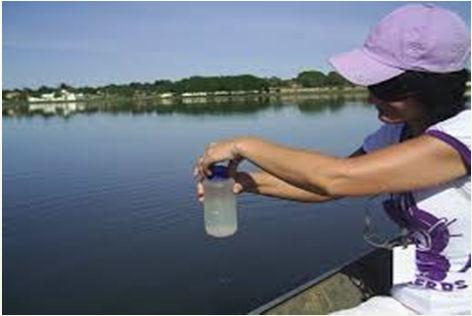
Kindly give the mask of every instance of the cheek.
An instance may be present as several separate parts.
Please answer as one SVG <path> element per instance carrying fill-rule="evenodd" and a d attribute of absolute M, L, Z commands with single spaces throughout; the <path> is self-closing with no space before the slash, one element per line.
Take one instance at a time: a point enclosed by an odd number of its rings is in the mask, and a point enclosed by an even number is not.
<path fill-rule="evenodd" d="M 376 98 L 371 95 L 369 99 L 370 102 L 375 105 L 379 113 L 379 118 L 383 121 L 387 123 L 398 123 L 417 119 L 423 115 L 423 113 L 418 103 L 415 102 L 412 98 L 408 98 L 404 100 L 400 101 L 392 101 L 388 102 L 382 101 Z"/>
<path fill-rule="evenodd" d="M 394 116 L 399 119 L 409 120 L 417 118 L 420 114 L 416 106 L 412 104 L 409 104 L 405 102 L 391 102 L 386 105 L 385 110 L 389 114 Z"/>
<path fill-rule="evenodd" d="M 398 114 L 402 116 L 405 120 L 415 120 L 420 119 L 423 115 L 423 111 L 415 104 L 405 104 L 397 108 Z"/>
<path fill-rule="evenodd" d="M 395 102 L 392 103 L 392 106 L 396 108 L 399 114 L 401 114 L 405 119 L 414 120 L 420 119 L 424 114 L 424 109 L 419 102 L 418 102 L 413 98 L 408 98 L 403 101 Z"/>

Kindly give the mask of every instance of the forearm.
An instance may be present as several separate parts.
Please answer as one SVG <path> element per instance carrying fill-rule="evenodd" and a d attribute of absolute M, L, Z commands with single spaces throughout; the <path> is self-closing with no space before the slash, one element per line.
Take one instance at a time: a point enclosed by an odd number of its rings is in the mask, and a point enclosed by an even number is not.
<path fill-rule="evenodd" d="M 343 165 L 340 158 L 332 157 L 309 151 L 290 148 L 274 144 L 257 138 L 249 137 L 243 137 L 235 144 L 237 153 L 250 161 L 268 173 L 292 186 L 319 196 L 323 196 L 328 197 L 334 195 L 330 193 L 331 183 L 335 181 L 341 174 L 339 168 Z M 274 186 L 269 186 L 274 190 Z"/>
<path fill-rule="evenodd" d="M 423 135 L 407 141 L 387 147 L 365 155 L 348 158 L 341 158 L 333 157 L 314 152 L 294 149 L 270 143 L 261 139 L 249 137 L 240 138 L 234 145 L 237 154 L 247 159 L 275 177 L 304 190 L 326 196 L 355 196 L 397 192 L 402 192 L 428 188 L 446 183 L 467 175 L 470 165 L 452 145 L 428 135 Z"/>
<path fill-rule="evenodd" d="M 261 171 L 248 174 L 253 182 L 253 184 L 246 190 L 249 192 L 262 195 L 279 198 L 311 203 L 329 201 L 335 199 L 335 197 L 314 193 L 298 188 L 271 175 L 266 172 Z"/>

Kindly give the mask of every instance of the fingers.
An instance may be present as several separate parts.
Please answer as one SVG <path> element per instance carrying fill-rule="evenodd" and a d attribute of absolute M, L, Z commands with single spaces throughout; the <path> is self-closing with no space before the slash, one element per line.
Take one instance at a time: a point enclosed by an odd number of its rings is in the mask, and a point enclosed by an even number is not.
<path fill-rule="evenodd" d="M 204 190 L 203 186 L 202 181 L 206 178 L 204 168 L 204 164 L 205 162 L 203 157 L 198 157 L 193 170 L 193 175 L 197 181 L 196 192 L 197 190 L 197 198 L 199 202 L 204 202 Z M 235 158 L 230 161 L 228 167 L 230 170 L 230 176 L 235 177 L 237 173 L 236 169 L 243 158 Z M 242 183 L 236 182 L 233 187 L 233 191 L 235 194 L 239 194 L 244 191 L 244 187 L 243 187 Z"/>
<path fill-rule="evenodd" d="M 213 162 L 212 160 L 211 162 L 212 147 L 216 145 L 216 143 L 210 143 L 206 148 L 202 157 L 200 157 L 199 162 L 199 171 L 201 175 L 205 177 L 211 175 L 211 172 L 210 167 Z"/>
<path fill-rule="evenodd" d="M 195 163 L 195 165 L 193 171 L 193 175 L 196 180 L 200 181 L 204 179 L 206 175 L 203 168 L 203 157 L 198 157 Z"/>
<path fill-rule="evenodd" d="M 224 141 L 217 143 L 213 142 L 208 145 L 205 149 L 203 156 L 199 157 L 196 162 L 193 173 L 195 178 L 204 178 L 208 177 L 212 175 L 211 166 L 216 163 L 225 161 L 229 161 L 228 167 L 230 176 L 234 175 L 238 166 L 242 159 L 241 157 L 235 156 L 233 148 L 234 146 L 234 141 Z"/>
<path fill-rule="evenodd" d="M 197 182 L 196 190 L 197 196 L 197 198 L 199 202 L 203 202 L 204 200 L 204 190 L 202 182 L 203 181 L 205 177 L 203 173 L 202 164 L 203 159 L 202 157 L 198 157 L 195 163 L 193 170 L 193 175 Z"/>
<path fill-rule="evenodd" d="M 202 159 L 200 163 L 201 165 L 201 169 L 203 174 L 209 176 L 212 174 L 211 170 L 211 166 L 216 163 L 225 161 L 229 161 L 235 158 L 234 150 L 233 149 L 234 145 L 234 141 L 230 140 L 225 140 L 227 141 L 222 141 L 217 143 L 213 142 L 209 144 L 206 148 Z"/>
<path fill-rule="evenodd" d="M 200 180 L 202 176 L 201 169 L 200 165 L 201 157 L 198 157 L 195 163 L 193 170 L 193 176 L 198 180 Z"/>
<path fill-rule="evenodd" d="M 204 200 L 204 190 L 202 182 L 205 178 L 205 174 L 203 170 L 203 157 L 198 157 L 194 167 L 193 174 L 194 177 L 197 181 L 197 198 L 199 202 L 203 202 Z"/>
<path fill-rule="evenodd" d="M 203 202 L 204 200 L 204 193 L 203 184 L 200 182 L 198 182 L 197 185 L 197 197 L 199 202 Z"/>
<path fill-rule="evenodd" d="M 199 202 L 204 202 L 204 191 L 203 184 L 200 182 L 198 182 L 197 185 L 197 198 Z M 235 183 L 235 184 L 233 187 L 233 193 L 235 194 L 239 194 L 243 192 L 243 186 L 239 183 Z"/>
<path fill-rule="evenodd" d="M 211 176 L 212 172 L 211 172 L 210 168 L 213 162 L 211 160 L 203 158 L 200 164 L 201 166 L 201 174 L 202 174 L 207 177 L 210 176 Z"/>

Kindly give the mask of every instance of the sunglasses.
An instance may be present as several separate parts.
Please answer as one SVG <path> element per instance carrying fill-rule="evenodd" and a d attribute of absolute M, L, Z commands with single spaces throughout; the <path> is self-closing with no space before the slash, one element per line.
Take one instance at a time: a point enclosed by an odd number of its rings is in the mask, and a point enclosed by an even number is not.
<path fill-rule="evenodd" d="M 419 91 L 411 86 L 413 85 L 404 80 L 400 80 L 396 78 L 374 85 L 368 86 L 368 91 L 376 98 L 383 101 L 399 101 L 411 97 L 419 95 Z"/>
<path fill-rule="evenodd" d="M 369 87 L 368 89 L 371 95 L 380 100 L 383 101 L 389 102 L 398 101 L 404 100 L 408 98 L 418 96 L 420 92 L 416 91 L 403 91 L 401 90 L 397 91 L 393 90 L 373 89 Z"/>

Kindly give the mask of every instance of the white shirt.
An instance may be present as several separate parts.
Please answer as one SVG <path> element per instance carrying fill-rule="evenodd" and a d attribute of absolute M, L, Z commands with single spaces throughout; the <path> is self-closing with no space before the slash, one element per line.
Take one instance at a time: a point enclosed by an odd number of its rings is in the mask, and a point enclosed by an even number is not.
<path fill-rule="evenodd" d="M 394 298 L 410 308 L 422 314 L 432 313 L 463 314 L 470 314 L 471 295 L 470 288 L 470 268 L 471 262 L 470 225 L 471 211 L 470 174 L 440 186 L 393 195 L 391 201 L 387 204 L 386 211 L 390 218 L 399 225 L 408 229 L 410 236 L 416 244 L 416 278 L 407 284 L 394 286 L 391 293 Z M 470 171 L 471 123 L 471 110 L 465 110 L 451 118 L 431 126 L 425 133 L 445 142 L 457 150 Z M 385 124 L 378 130 L 366 138 L 363 145 L 364 151 L 371 152 L 400 142 L 404 124 Z"/>

